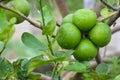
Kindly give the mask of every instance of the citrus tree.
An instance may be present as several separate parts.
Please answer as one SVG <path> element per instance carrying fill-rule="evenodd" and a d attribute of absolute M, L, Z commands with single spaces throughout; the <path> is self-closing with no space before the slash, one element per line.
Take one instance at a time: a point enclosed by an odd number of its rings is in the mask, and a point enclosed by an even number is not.
<path fill-rule="evenodd" d="M 31 33 L 25 32 L 22 34 L 21 39 L 24 45 L 34 50 L 42 51 L 43 53 L 44 54 L 40 55 L 34 57 L 30 59 L 25 58 L 19 59 L 13 62 L 11 62 L 7 59 L 1 56 L 0 57 L 0 80 L 40 80 L 43 75 L 43 74 L 33 71 L 37 68 L 44 65 L 51 64 L 53 68 L 51 72 L 49 72 L 49 77 L 43 80 L 67 80 L 63 78 L 63 74 L 65 71 L 69 71 L 74 72 L 74 76 L 72 75 L 72 80 L 119 80 L 120 78 L 120 73 L 119 66 L 120 59 L 117 57 L 112 57 L 109 59 L 105 60 L 104 61 L 102 57 L 100 57 L 99 49 L 106 46 L 111 41 L 111 37 L 113 33 L 117 32 L 120 28 L 110 29 L 111 25 L 115 26 L 114 22 L 115 24 L 116 19 L 118 19 L 120 13 L 119 6 L 119 0 L 96 0 L 96 3 L 99 2 L 104 5 L 100 6 L 100 12 L 99 10 L 100 15 L 96 14 L 95 10 L 89 9 L 79 9 L 75 11 L 74 8 L 72 13 L 69 13 L 69 9 L 64 0 L 59 0 L 51 1 L 53 0 L 48 0 L 49 2 L 47 2 L 47 0 L 14 0 L 0 0 L 0 40 L 2 44 L 1 46 L 0 55 L 1 55 L 6 48 L 9 41 L 13 35 L 15 30 L 14 25 L 17 25 L 21 23 L 25 20 L 26 20 L 32 25 L 38 29 L 39 29 L 43 30 L 41 31 L 42 35 L 46 37 L 47 43 L 45 43 L 41 41 Z M 61 23 L 57 22 L 56 17 L 52 8 L 50 2 L 55 2 L 58 6 L 63 17 L 64 17 Z M 35 8 L 38 12 L 39 16 L 37 20 L 30 19 L 28 16 L 33 8 L 33 5 L 31 8 L 30 1 L 32 5 L 32 3 L 35 2 Z M 54 44 L 58 44 L 60 49 L 54 50 Z M 93 64 L 90 64 L 91 61 L 96 61 L 97 65 Z M 72 56 L 74 59 L 69 58 Z M 34 11 L 32 14 L 36 14 Z M 78 75 L 81 77 L 76 77 Z M 44 57 L 47 56 L 47 58 Z"/>

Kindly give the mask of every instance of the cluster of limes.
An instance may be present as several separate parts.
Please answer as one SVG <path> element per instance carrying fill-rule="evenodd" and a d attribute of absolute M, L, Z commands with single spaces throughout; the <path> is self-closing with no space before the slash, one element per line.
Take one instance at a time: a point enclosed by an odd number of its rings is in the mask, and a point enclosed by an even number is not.
<path fill-rule="evenodd" d="M 10 1 L 6 3 L 6 6 L 15 10 L 25 15 L 26 16 L 28 16 L 30 12 L 30 6 L 27 0 L 10 0 Z M 17 14 L 14 13 L 10 11 L 6 10 L 6 15 L 8 20 L 9 20 L 14 17 L 16 17 L 17 22 L 16 20 L 16 22 L 17 24 L 23 22 L 24 20 L 22 17 Z"/>
<path fill-rule="evenodd" d="M 74 56 L 76 60 L 81 61 L 90 60 L 95 57 L 97 53 L 97 49 L 98 47 L 102 47 L 106 45 L 110 42 L 111 36 L 111 30 L 109 26 L 105 23 L 99 22 L 97 22 L 97 17 L 95 12 L 91 10 L 87 9 L 80 9 L 78 10 L 72 14 L 67 14 L 69 15 L 65 16 L 59 29 L 58 30 L 56 37 L 58 43 L 62 48 L 67 49 L 73 49 L 76 51 L 73 53 L 73 57 Z"/>

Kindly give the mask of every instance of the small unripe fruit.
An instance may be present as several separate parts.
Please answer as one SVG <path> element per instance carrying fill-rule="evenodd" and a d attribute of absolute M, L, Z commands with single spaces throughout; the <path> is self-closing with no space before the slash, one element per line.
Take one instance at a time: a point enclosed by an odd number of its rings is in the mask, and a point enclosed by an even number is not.
<path fill-rule="evenodd" d="M 96 13 L 91 10 L 87 9 L 80 9 L 76 11 L 73 15 L 73 23 L 83 32 L 87 32 L 96 24 L 97 18 Z"/>
<path fill-rule="evenodd" d="M 73 14 L 69 14 L 63 18 L 62 23 L 62 24 L 67 23 L 73 23 L 72 17 L 73 19 Z"/>
<path fill-rule="evenodd" d="M 87 61 L 92 59 L 96 56 L 97 52 L 97 48 L 96 47 L 89 39 L 85 38 L 86 39 L 82 39 L 79 44 L 76 48 L 74 53 L 73 54 L 74 58 L 79 61 Z"/>
<path fill-rule="evenodd" d="M 91 30 L 88 35 L 89 35 L 90 40 L 97 46 L 100 47 L 102 47 L 106 45 L 110 42 L 111 38 L 111 31 L 110 27 L 106 24 L 101 22 L 102 23 L 97 23 Z"/>
<path fill-rule="evenodd" d="M 26 16 L 28 16 L 30 12 L 30 6 L 28 2 L 26 1 L 28 0 L 13 0 L 9 1 L 6 5 L 8 7 L 20 12 Z M 7 10 L 6 11 L 6 15 L 8 20 L 9 20 L 14 17 L 16 17 L 17 21 L 16 23 L 20 23 L 24 21 L 24 19 L 20 16 L 19 15 Z"/>
<path fill-rule="evenodd" d="M 80 41 L 81 37 L 81 33 L 77 27 L 71 23 L 65 23 L 61 25 L 57 33 L 57 34 L 56 38 L 58 43 L 62 48 L 67 49 L 72 49 L 76 47 Z"/>

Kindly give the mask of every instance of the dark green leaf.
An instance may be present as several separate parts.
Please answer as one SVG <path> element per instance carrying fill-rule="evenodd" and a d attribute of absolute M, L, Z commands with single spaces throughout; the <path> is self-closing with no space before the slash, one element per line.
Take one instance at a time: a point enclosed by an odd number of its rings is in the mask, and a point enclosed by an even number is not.
<path fill-rule="evenodd" d="M 64 59 L 63 57 L 55 58 L 50 60 L 46 60 L 42 58 L 41 59 L 41 55 L 39 59 L 39 57 L 32 58 L 29 63 L 28 70 L 28 74 L 32 73 L 30 72 L 32 71 L 36 68 L 43 65 L 55 62 L 56 61 L 60 61 Z"/>
<path fill-rule="evenodd" d="M 16 73 L 17 73 L 18 79 L 24 80 L 25 79 L 29 76 L 27 74 L 28 68 L 28 64 L 29 60 L 24 58 L 25 59 L 19 59 L 13 63 L 14 68 Z"/>
<path fill-rule="evenodd" d="M 5 59 L 0 57 L 0 80 L 6 80 L 6 79 L 14 70 L 13 66 L 12 65 L 9 61 Z"/>
<path fill-rule="evenodd" d="M 84 64 L 77 62 L 70 64 L 69 65 L 65 67 L 65 69 L 70 71 L 79 72 L 81 73 L 86 71 L 87 69 L 87 68 Z"/>
<path fill-rule="evenodd" d="M 48 49 L 46 45 L 38 40 L 38 39 L 31 34 L 27 32 L 26 32 L 22 34 L 22 41 L 27 47 L 39 50 L 44 51 L 46 51 Z"/>
<path fill-rule="evenodd" d="M 0 30 L 2 30 L 3 31 L 7 25 L 7 21 L 5 13 L 5 10 L 4 10 L 0 8 Z"/>
<path fill-rule="evenodd" d="M 96 68 L 96 72 L 99 74 L 107 74 L 108 72 L 108 65 L 104 63 L 99 64 Z"/>

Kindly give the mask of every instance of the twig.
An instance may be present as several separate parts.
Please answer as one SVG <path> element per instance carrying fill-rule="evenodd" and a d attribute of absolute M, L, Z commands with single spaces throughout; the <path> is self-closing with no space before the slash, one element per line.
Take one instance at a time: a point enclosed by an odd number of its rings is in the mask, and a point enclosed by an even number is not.
<path fill-rule="evenodd" d="M 1 3 L 0 2 L 0 7 L 6 10 L 8 10 L 12 12 L 17 14 L 23 18 L 36 27 L 40 29 L 42 29 L 42 26 L 30 19 L 21 13 L 17 11 L 6 6 Z"/>
<path fill-rule="evenodd" d="M 111 13 L 106 17 L 100 17 L 96 20 L 100 22 L 105 20 L 119 13 L 116 11 Z"/>
<path fill-rule="evenodd" d="M 42 25 L 39 24 L 35 22 L 21 13 L 17 11 L 6 6 L 1 3 L 0 2 L 0 7 L 6 10 L 8 10 L 12 12 L 17 14 L 26 20 L 30 23 L 37 28 L 41 29 L 42 31 Z M 60 27 L 60 24 L 56 23 L 57 26 Z M 55 36 L 56 35 L 52 35 L 53 39 Z"/>
<path fill-rule="evenodd" d="M 118 10 L 116 14 L 112 17 L 111 17 L 107 23 L 110 27 L 114 22 L 115 24 L 115 22 L 120 16 L 120 10 Z"/>
<path fill-rule="evenodd" d="M 58 23 L 55 24 L 59 27 L 60 27 L 60 24 Z"/>
<path fill-rule="evenodd" d="M 119 8 L 116 8 L 107 3 L 105 0 L 100 0 L 101 2 L 102 3 L 109 8 L 115 11 L 119 10 L 117 9 Z"/>
<path fill-rule="evenodd" d="M 116 32 L 120 31 L 120 26 L 116 27 L 112 29 L 112 34 L 116 33 Z"/>
<path fill-rule="evenodd" d="M 0 52 L 0 57 L 1 55 L 5 49 L 6 47 L 6 46 L 5 44 L 3 48 Z"/>

